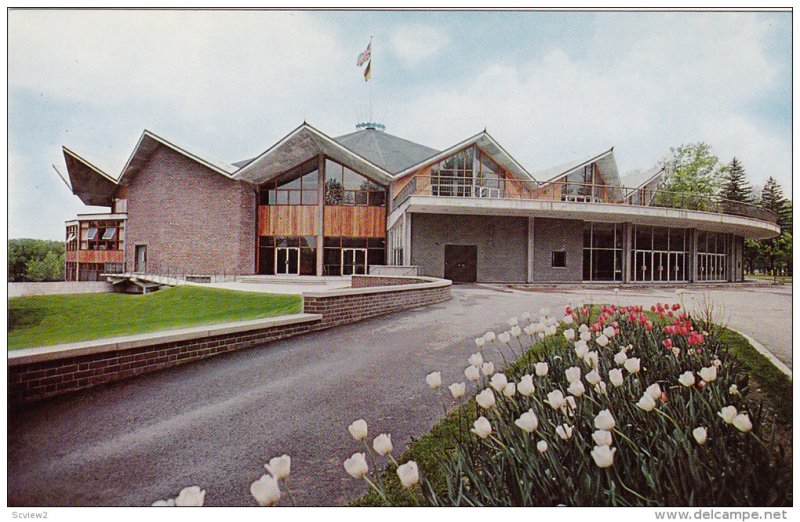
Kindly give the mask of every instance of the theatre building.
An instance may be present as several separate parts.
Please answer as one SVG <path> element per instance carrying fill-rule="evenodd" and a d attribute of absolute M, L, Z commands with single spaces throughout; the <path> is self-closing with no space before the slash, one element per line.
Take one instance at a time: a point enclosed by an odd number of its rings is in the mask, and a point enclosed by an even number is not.
<path fill-rule="evenodd" d="M 113 177 L 73 150 L 63 147 L 71 190 L 87 205 L 108 207 L 108 214 L 82 214 L 66 223 L 66 274 L 68 280 L 99 280 L 116 273 L 167 274 L 189 277 L 263 275 L 287 277 L 310 276 L 341 276 L 370 273 L 415 273 L 466 282 L 613 282 L 617 283 L 718 282 L 743 280 L 743 240 L 773 237 L 779 233 L 775 214 L 754 206 L 713 197 L 665 192 L 659 189 L 664 173 L 656 170 L 621 180 L 612 148 L 598 154 L 545 169 L 528 171 L 485 131 L 441 151 L 388 134 L 377 124 L 362 124 L 356 132 L 333 138 L 305 123 L 254 158 L 227 164 L 193 152 L 145 130 L 121 173 Z"/>

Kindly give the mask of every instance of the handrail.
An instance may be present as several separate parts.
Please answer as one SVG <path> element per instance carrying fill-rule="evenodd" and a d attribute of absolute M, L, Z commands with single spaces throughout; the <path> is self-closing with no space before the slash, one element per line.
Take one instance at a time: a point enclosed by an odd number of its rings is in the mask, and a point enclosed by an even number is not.
<path fill-rule="evenodd" d="M 724 199 L 720 196 L 642 188 L 628 187 L 621 185 L 606 185 L 579 183 L 564 181 L 545 182 L 497 178 L 480 180 L 468 177 L 431 175 L 427 176 L 418 176 L 392 201 L 392 208 L 396 208 L 413 195 L 461 198 L 537 200 L 582 203 L 598 203 L 645 207 L 659 207 L 701 211 L 740 216 L 758 219 L 777 224 L 777 213 L 753 204 Z"/>

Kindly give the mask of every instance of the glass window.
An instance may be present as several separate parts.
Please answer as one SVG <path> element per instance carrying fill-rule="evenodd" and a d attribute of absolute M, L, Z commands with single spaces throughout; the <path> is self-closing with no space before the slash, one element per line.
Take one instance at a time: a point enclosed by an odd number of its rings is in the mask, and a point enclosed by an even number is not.
<path fill-rule="evenodd" d="M 96 238 L 98 230 L 97 228 L 91 227 L 93 228 L 89 228 L 86 230 L 85 239 L 89 240 L 93 240 Z"/>
<path fill-rule="evenodd" d="M 566 268 L 566 251 L 551 251 L 551 267 L 558 268 Z"/>
<path fill-rule="evenodd" d="M 366 206 L 385 206 L 386 197 L 385 188 L 360 174 L 327 158 L 326 162 L 325 187 L 325 204 L 345 206 L 353 205 Z"/>
<path fill-rule="evenodd" d="M 683 252 L 686 250 L 685 245 L 685 230 L 678 228 L 669 228 L 669 250 L 675 252 Z"/>
<path fill-rule="evenodd" d="M 664 251 L 668 250 L 668 245 L 669 229 L 661 227 L 653 227 L 653 250 L 657 250 Z"/>
<path fill-rule="evenodd" d="M 112 228 L 107 228 L 103 234 L 102 237 L 103 240 L 109 240 L 113 239 L 116 233 L 116 228 L 114 227 L 110 227 Z"/>
<path fill-rule="evenodd" d="M 652 250 L 652 228 L 648 226 L 637 226 L 635 227 L 634 248 L 638 250 Z"/>

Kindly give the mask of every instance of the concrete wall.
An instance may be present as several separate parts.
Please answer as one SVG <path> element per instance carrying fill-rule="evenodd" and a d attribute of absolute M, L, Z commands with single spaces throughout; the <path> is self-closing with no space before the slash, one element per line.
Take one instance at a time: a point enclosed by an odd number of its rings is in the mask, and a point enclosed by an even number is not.
<path fill-rule="evenodd" d="M 527 282 L 527 247 L 528 219 L 524 217 L 510 217 L 424 214 L 414 213 L 411 217 L 411 264 L 420 266 L 420 276 L 444 277 L 444 244 L 477 245 L 478 254 L 477 267 L 477 278 L 479 282 Z"/>
<path fill-rule="evenodd" d="M 16 282 L 8 283 L 8 297 L 14 297 L 36 295 L 77 294 L 88 293 L 101 293 L 112 292 L 113 289 L 112 284 L 104 281 L 94 282 L 83 282 L 69 281 L 67 282 Z"/>
<path fill-rule="evenodd" d="M 196 274 L 221 273 L 251 274 L 255 272 L 255 194 L 249 184 L 229 179 L 165 147 L 159 147 L 144 167 L 130 179 L 127 186 L 128 214 L 125 251 L 128 270 L 134 270 L 135 245 L 147 245 L 148 270 L 163 270 L 167 268 Z"/>
<path fill-rule="evenodd" d="M 534 281 L 549 282 L 580 282 L 583 278 L 582 268 L 583 264 L 583 232 L 584 222 L 580 220 L 568 220 L 538 218 L 534 220 L 533 234 L 534 238 L 533 243 L 534 247 L 533 268 Z M 551 268 L 551 251 L 566 251 L 566 268 Z"/>

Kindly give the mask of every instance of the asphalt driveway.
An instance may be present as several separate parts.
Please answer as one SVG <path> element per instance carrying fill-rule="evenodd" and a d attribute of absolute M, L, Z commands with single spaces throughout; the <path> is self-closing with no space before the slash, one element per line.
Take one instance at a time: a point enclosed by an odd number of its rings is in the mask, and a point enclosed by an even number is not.
<path fill-rule="evenodd" d="M 596 302 L 604 297 L 599 291 L 548 293 L 499 290 L 485 287 L 454 287 L 452 301 L 254 348 L 30 406 L 8 416 L 8 505 L 145 505 L 176 494 L 183 486 L 198 485 L 207 490 L 206 505 L 254 505 L 248 486 L 264 472 L 263 463 L 270 457 L 288 453 L 293 460 L 289 486 L 298 505 L 339 505 L 365 491 L 363 484 L 345 474 L 341 461 L 360 448 L 345 429 L 351 421 L 363 417 L 369 422 L 371 437 L 381 432 L 391 433 L 397 455 L 414 437 L 422 434 L 441 416 L 441 405 L 423 381 L 428 371 L 442 370 L 444 383 L 462 380 L 467 356 L 475 350 L 473 338 L 490 328 L 507 329 L 506 318 L 528 311 L 535 314 L 544 306 L 556 309 L 587 296 Z M 791 364 L 791 293 L 760 289 L 711 291 L 712 298 L 725 302 L 733 323 Z M 605 295 L 605 300 L 628 300 L 642 304 L 675 299 L 674 292 L 623 292 Z"/>

